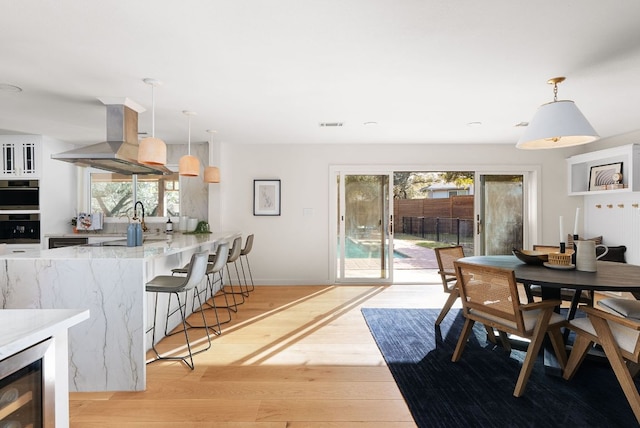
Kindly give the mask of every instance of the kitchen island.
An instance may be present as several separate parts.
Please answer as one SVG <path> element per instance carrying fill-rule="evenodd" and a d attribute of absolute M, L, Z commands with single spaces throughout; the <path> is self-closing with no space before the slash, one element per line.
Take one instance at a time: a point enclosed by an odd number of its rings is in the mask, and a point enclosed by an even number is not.
<path fill-rule="evenodd" d="M 18 412 L 20 407 L 29 405 L 31 395 L 42 392 L 47 403 L 41 410 L 42 414 L 35 413 L 44 419 L 44 426 L 52 426 L 64 428 L 69 426 L 69 398 L 67 378 L 68 362 L 68 330 L 89 318 L 89 311 L 73 310 L 18 310 L 0 310 L 0 374 L 5 369 L 11 374 L 39 360 L 42 364 L 37 368 L 32 367 L 25 377 L 32 376 L 41 369 L 43 390 L 28 388 L 29 383 L 21 382 L 21 378 L 14 379 L 14 385 L 7 386 L 2 390 L 7 394 L 10 386 L 19 393 L 9 402 L 0 403 L 0 422 L 0 426 L 33 426 L 10 421 L 9 412 Z M 21 416 L 27 420 L 32 414 L 25 411 Z M 36 347 L 44 348 L 37 354 Z M 34 401 L 41 403 L 40 397 Z M 33 358 L 26 358 L 27 353 Z M 8 378 L 2 378 L 0 383 Z"/>
<path fill-rule="evenodd" d="M 163 234 L 146 236 L 144 246 L 128 247 L 116 244 L 77 246 L 46 250 L 37 250 L 0 256 L 0 309 L 89 309 L 91 318 L 71 331 L 69 337 L 69 387 L 71 391 L 138 391 L 146 388 L 146 352 L 150 347 L 150 335 L 145 335 L 146 327 L 152 324 L 153 311 L 149 309 L 145 284 L 156 275 L 171 274 L 171 269 L 185 265 L 195 251 L 212 250 L 221 242 L 231 242 L 240 232 L 220 232 L 216 233 L 192 235 L 178 233 L 167 236 Z"/>

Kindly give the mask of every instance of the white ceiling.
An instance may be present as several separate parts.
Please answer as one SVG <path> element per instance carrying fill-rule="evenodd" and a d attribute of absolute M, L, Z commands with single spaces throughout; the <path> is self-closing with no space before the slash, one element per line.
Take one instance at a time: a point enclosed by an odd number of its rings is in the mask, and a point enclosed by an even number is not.
<path fill-rule="evenodd" d="M 140 115 L 139 131 L 151 133 L 151 87 L 141 81 L 147 77 L 161 80 L 164 85 L 156 89 L 156 135 L 169 143 L 186 143 L 189 123 L 183 109 L 198 113 L 192 120 L 192 143 L 209 139 L 206 129 L 217 129 L 216 140 L 235 144 L 256 143 L 515 143 L 523 130 L 513 125 L 531 119 L 538 106 L 553 99 L 552 87 L 545 82 L 556 75 L 568 78 L 559 88 L 559 99 L 572 99 L 603 138 L 640 129 L 640 3 L 636 0 L 259 0 L 54 0 L 0 0 L 0 83 L 22 87 L 22 93 L 0 92 L 0 128 L 8 132 L 36 133 L 79 144 L 94 143 L 105 139 L 105 109 L 97 97 L 128 97 L 148 109 Z M 341 128 L 321 128 L 320 122 L 344 122 Z"/>

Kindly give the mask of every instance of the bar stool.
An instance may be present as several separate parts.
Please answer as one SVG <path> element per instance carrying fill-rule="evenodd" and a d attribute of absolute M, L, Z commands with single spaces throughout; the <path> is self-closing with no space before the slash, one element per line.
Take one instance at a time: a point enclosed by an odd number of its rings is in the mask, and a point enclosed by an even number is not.
<path fill-rule="evenodd" d="M 242 239 L 241 237 L 236 237 L 233 242 L 227 261 L 227 275 L 229 283 L 230 291 L 226 291 L 223 286 L 222 290 L 223 293 L 232 295 L 234 299 L 234 303 L 235 307 L 234 312 L 237 312 L 237 305 L 244 304 L 244 297 L 248 297 L 249 293 L 248 290 L 244 291 L 242 287 L 242 281 L 240 277 L 239 272 L 237 265 L 237 261 L 241 253 Z M 232 263 L 234 265 L 239 286 L 239 291 L 234 291 L 233 283 L 231 277 L 230 270 L 231 270 L 228 266 Z M 235 298 L 236 294 L 240 296 L 241 300 L 240 302 L 237 302 Z"/>
<path fill-rule="evenodd" d="M 222 284 L 223 280 L 222 271 L 227 261 L 229 250 L 229 243 L 224 243 L 219 245 L 218 250 L 215 255 L 209 255 L 208 260 L 212 262 L 207 263 L 206 275 L 208 287 L 203 290 L 196 289 L 195 293 L 199 294 L 198 301 L 202 302 L 201 310 L 209 309 L 213 309 L 215 315 L 217 330 L 212 326 L 208 326 L 217 336 L 222 333 L 221 325 L 231 321 L 231 307 L 228 302 L 226 294 L 221 293 Z M 181 268 L 172 269 L 172 274 L 187 274 L 190 267 L 190 263 Z M 215 297 L 218 293 L 224 295 L 226 306 L 216 306 Z M 228 313 L 228 318 L 223 321 L 220 320 L 217 308 L 226 308 Z M 195 312 L 196 300 L 194 295 L 192 306 L 192 311 Z M 210 291 L 211 302 L 210 304 L 207 295 L 207 291 Z M 205 328 L 205 326 L 189 326 L 192 328 Z M 220 284 L 220 288 L 215 289 L 215 284 Z M 215 279 L 217 273 L 220 277 L 219 281 Z M 201 296 L 204 292 L 205 297 L 203 301 Z M 204 308 L 205 304 L 209 308 Z"/>
<path fill-rule="evenodd" d="M 245 282 L 246 288 L 247 286 L 248 291 L 254 291 L 255 288 L 249 263 L 248 255 L 252 249 L 254 237 L 254 234 L 249 234 L 246 239 L 244 248 L 242 248 L 239 259 L 240 261 L 241 268 Z M 243 256 L 246 261 L 247 266 L 247 270 L 248 270 L 251 283 L 251 287 L 252 288 L 248 289 L 249 285 L 246 278 L 243 260 Z"/>
<path fill-rule="evenodd" d="M 156 356 L 156 358 L 148 363 L 160 360 L 182 360 L 192 371 L 194 368 L 193 356 L 207 350 L 211 347 L 211 340 L 204 313 L 201 309 L 201 311 L 204 327 L 206 330 L 208 344 L 206 348 L 193 352 L 191 348 L 188 332 L 189 325 L 186 320 L 186 305 L 188 292 L 194 289 L 195 295 L 200 301 L 200 295 L 198 292 L 198 285 L 205 279 L 207 267 L 208 255 L 208 251 L 193 253 L 186 277 L 173 276 L 167 275 L 161 275 L 154 278 L 146 284 L 146 291 L 156 293 L 155 298 L 153 326 L 145 332 L 152 331 L 152 348 Z M 158 298 L 158 293 L 169 293 L 167 309 L 167 317 L 165 323 L 165 335 L 167 336 L 179 333 L 179 332 L 170 333 L 167 331 L 168 327 L 169 317 L 179 311 L 181 315 L 182 324 L 188 351 L 188 355 L 180 356 L 162 356 L 156 348 L 155 338 Z M 171 298 L 174 294 L 178 301 L 178 307 L 170 312 Z M 184 293 L 184 302 L 180 301 L 180 293 Z"/>

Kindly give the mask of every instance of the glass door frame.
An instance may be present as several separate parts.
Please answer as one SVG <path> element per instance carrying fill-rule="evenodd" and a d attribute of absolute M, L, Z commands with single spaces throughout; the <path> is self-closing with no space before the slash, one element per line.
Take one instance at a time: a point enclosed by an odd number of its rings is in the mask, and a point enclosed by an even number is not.
<path fill-rule="evenodd" d="M 514 168 L 488 169 L 482 169 L 476 168 L 474 179 L 476 188 L 474 202 L 474 212 L 475 226 L 474 243 L 475 255 L 483 255 L 482 231 L 483 225 L 482 189 L 480 189 L 482 182 L 481 177 L 487 175 L 523 175 L 523 248 L 531 248 L 533 244 L 539 243 L 541 235 L 541 231 L 538 225 L 541 219 L 541 213 L 539 201 L 539 190 L 541 185 L 540 170 L 540 166 L 515 166 Z"/>
<path fill-rule="evenodd" d="M 374 166 L 330 166 L 330 175 L 329 202 L 330 211 L 329 220 L 331 233 L 329 251 L 330 262 L 329 267 L 330 271 L 329 276 L 335 284 L 363 284 L 391 284 L 393 280 L 393 171 L 386 167 L 378 169 Z M 344 217 L 345 210 L 344 177 L 348 175 L 363 175 L 388 176 L 387 202 L 386 213 L 387 219 L 383 221 L 383 226 L 387 226 L 386 236 L 388 240 L 386 261 L 387 265 L 387 276 L 383 278 L 345 278 L 345 244 L 344 239 L 340 239 L 340 252 L 341 258 L 339 264 L 337 260 L 338 254 L 338 238 L 346 236 L 345 227 L 345 222 L 339 220 Z M 340 277 L 338 273 L 338 265 L 340 269 Z M 340 201 L 338 205 L 338 197 L 340 197 Z M 340 185 L 340 192 L 337 191 Z"/>
<path fill-rule="evenodd" d="M 475 180 L 479 179 L 477 174 L 524 174 L 524 204 L 523 221 L 524 227 L 523 234 L 524 246 L 529 249 L 533 244 L 541 242 L 542 207 L 540 201 L 542 185 L 541 173 L 542 169 L 541 165 L 528 164 L 518 165 L 480 165 L 456 164 L 454 158 L 454 163 L 448 164 L 431 164 L 427 163 L 415 164 L 356 165 L 329 165 L 329 216 L 329 244 L 328 252 L 329 256 L 328 277 L 331 282 L 335 284 L 346 283 L 336 281 L 337 265 L 337 217 L 337 180 L 340 172 L 371 174 L 391 174 L 395 172 L 418 171 L 474 171 L 476 175 Z M 478 198 L 474 198 L 474 219 L 479 213 Z M 476 234 L 474 240 L 475 252 L 479 251 L 478 235 Z M 393 279 L 393 269 L 390 274 Z M 394 202 L 391 196 L 390 203 Z M 393 190 L 392 184 L 389 189 Z"/>

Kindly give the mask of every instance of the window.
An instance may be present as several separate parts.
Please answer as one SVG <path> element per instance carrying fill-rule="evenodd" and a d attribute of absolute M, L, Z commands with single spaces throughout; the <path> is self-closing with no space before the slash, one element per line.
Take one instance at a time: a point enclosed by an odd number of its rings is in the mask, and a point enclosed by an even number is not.
<path fill-rule="evenodd" d="M 177 172 L 170 175 L 135 175 L 131 176 L 101 171 L 96 169 L 89 172 L 90 202 L 90 212 L 102 212 L 105 218 L 116 218 L 131 214 L 135 201 L 141 201 L 145 208 L 145 217 L 175 217 L 180 215 L 179 176 Z"/>

